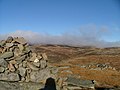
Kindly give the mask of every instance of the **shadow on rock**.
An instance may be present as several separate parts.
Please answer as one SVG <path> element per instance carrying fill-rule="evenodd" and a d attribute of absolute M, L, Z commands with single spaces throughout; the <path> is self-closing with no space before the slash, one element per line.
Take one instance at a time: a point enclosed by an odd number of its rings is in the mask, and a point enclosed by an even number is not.
<path fill-rule="evenodd" d="M 41 90 L 57 90 L 56 87 L 55 80 L 54 79 L 50 77 L 50 78 L 47 79 L 45 84 L 44 88 L 40 89 Z"/>

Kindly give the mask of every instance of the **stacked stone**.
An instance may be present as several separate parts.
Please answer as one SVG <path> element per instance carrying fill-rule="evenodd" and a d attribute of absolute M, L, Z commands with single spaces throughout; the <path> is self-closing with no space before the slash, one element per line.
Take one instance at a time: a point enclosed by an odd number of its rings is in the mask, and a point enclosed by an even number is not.
<path fill-rule="evenodd" d="M 47 78 L 51 76 L 55 77 L 55 76 L 51 71 L 52 69 L 47 66 L 47 55 L 45 53 L 41 54 L 37 54 L 31 51 L 28 44 L 24 38 L 22 37 L 18 38 L 8 37 L 7 40 L 2 40 L 0 43 L 0 80 L 11 81 L 22 81 L 29 82 L 29 81 L 36 82 L 44 82 Z"/>

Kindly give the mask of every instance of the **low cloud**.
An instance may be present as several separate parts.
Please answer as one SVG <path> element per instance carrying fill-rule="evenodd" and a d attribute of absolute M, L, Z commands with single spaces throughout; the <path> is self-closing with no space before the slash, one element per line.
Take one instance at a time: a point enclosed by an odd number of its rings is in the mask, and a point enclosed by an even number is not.
<path fill-rule="evenodd" d="M 18 30 L 14 32 L 8 34 L 0 35 L 0 40 L 5 39 L 9 36 L 18 37 L 24 37 L 29 43 L 36 44 L 60 44 L 67 45 L 82 46 L 90 46 L 105 47 L 120 47 L 120 43 L 119 41 L 113 42 L 108 42 L 103 40 L 102 37 L 106 35 L 110 34 L 110 32 L 108 28 L 104 26 L 100 27 L 96 27 L 95 25 L 88 25 L 86 26 L 81 26 L 78 30 L 66 32 L 60 35 L 56 35 L 44 34 L 31 31 Z"/>

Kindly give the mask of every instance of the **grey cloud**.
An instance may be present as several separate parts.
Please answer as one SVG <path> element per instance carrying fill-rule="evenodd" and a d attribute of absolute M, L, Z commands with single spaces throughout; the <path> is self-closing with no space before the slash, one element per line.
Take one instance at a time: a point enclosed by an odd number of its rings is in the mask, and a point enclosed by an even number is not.
<path fill-rule="evenodd" d="M 47 34 L 43 34 L 35 32 L 29 31 L 18 30 L 14 32 L 8 34 L 2 35 L 0 35 L 0 39 L 3 40 L 1 39 L 5 39 L 9 36 L 18 37 L 24 37 L 29 43 L 42 44 L 59 44 L 70 45 L 81 46 L 85 45 L 86 46 L 91 45 L 89 46 L 105 47 L 116 47 L 114 46 L 120 47 L 120 42 L 107 42 L 101 39 L 102 37 L 103 36 L 109 33 L 109 31 L 107 27 L 103 26 L 99 28 L 94 25 L 87 25 L 89 26 L 84 26 L 80 27 L 80 29 L 75 31 L 75 34 L 74 31 L 70 31 L 65 33 L 58 36 Z"/>

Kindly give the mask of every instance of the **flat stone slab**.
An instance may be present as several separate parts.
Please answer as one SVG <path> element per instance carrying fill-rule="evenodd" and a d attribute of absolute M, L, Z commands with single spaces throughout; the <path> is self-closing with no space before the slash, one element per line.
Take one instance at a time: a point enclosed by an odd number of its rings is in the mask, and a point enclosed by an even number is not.
<path fill-rule="evenodd" d="M 68 85 L 75 86 L 83 87 L 88 88 L 93 88 L 94 86 L 93 82 L 90 80 L 83 80 L 78 78 L 72 77 L 68 77 L 68 79 L 66 81 Z"/>
<path fill-rule="evenodd" d="M 3 53 L 0 57 L 1 58 L 10 58 L 14 56 L 14 53 L 12 52 L 7 52 Z"/>

